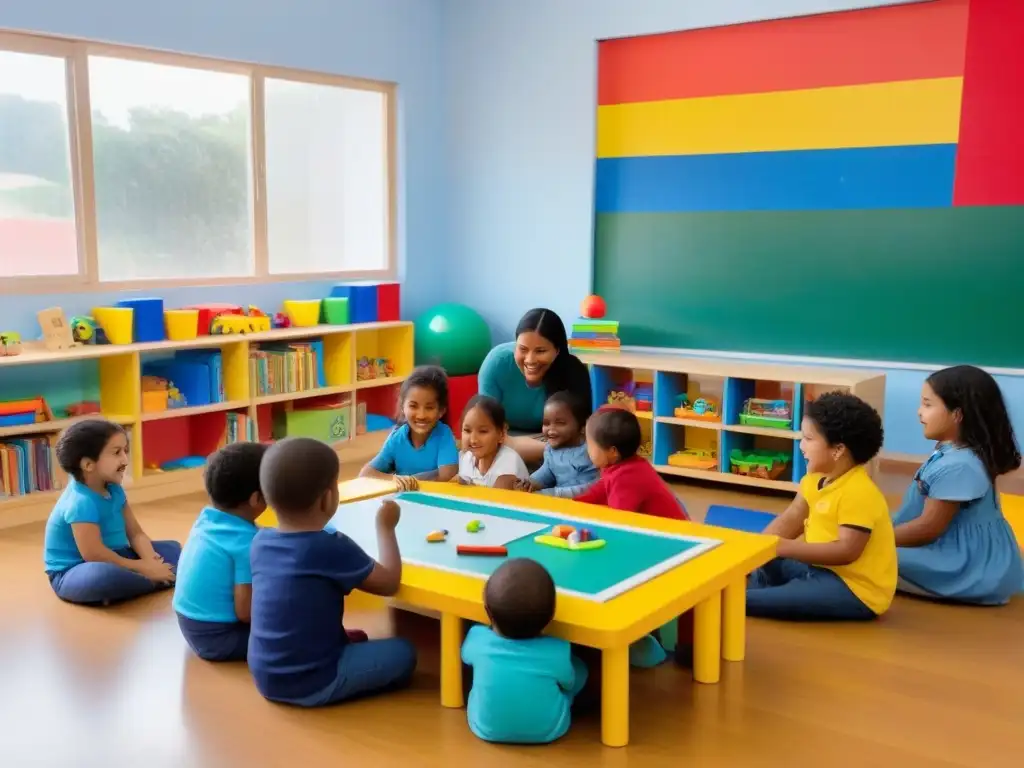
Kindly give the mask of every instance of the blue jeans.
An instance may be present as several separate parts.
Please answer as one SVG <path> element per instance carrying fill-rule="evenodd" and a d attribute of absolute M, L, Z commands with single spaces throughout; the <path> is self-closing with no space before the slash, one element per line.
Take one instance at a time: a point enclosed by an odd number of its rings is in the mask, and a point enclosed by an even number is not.
<path fill-rule="evenodd" d="M 798 621 L 822 621 L 867 620 L 876 618 L 876 614 L 855 595 L 837 574 L 828 569 L 809 565 L 791 559 L 777 558 L 751 574 L 748 582 L 747 597 L 747 615 L 751 616 Z"/>
<path fill-rule="evenodd" d="M 84 562 L 63 571 L 47 573 L 52 587 L 59 598 L 68 602 L 86 605 L 101 605 L 128 600 L 169 588 L 174 585 L 156 583 L 132 571 L 112 563 L 96 562 Z M 181 552 L 181 545 L 174 541 L 153 541 L 153 548 L 171 568 L 176 568 Z M 129 559 L 140 559 L 132 549 L 115 550 L 119 556 Z"/>
<path fill-rule="evenodd" d="M 319 707 L 400 689 L 409 684 L 416 666 L 416 650 L 409 641 L 398 637 L 346 644 L 339 659 L 337 675 L 334 681 L 323 690 L 301 699 L 288 700 L 276 699 L 282 703 L 305 707 Z"/>
<path fill-rule="evenodd" d="M 224 623 L 199 621 L 177 614 L 179 627 L 186 642 L 200 658 L 209 661 L 240 661 L 246 659 L 250 632 L 250 625 L 242 622 Z"/>

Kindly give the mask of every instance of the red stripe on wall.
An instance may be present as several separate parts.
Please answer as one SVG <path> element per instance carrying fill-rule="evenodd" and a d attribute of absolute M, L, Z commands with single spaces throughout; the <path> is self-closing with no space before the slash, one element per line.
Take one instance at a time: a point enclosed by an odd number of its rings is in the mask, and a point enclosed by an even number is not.
<path fill-rule="evenodd" d="M 969 0 L 937 0 L 920 4 L 871 9 L 605 41 L 599 44 L 598 71 L 598 100 L 601 105 L 660 100 L 779 91 L 958 76 L 963 75 Z"/>
<path fill-rule="evenodd" d="M 959 141 L 954 190 L 954 205 L 1024 205 L 1024 0 L 972 0 L 969 19 Z"/>

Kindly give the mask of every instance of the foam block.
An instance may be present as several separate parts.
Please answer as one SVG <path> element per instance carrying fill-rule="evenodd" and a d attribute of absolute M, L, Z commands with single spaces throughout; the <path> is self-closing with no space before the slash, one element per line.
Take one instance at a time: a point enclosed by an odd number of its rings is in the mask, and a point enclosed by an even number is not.
<path fill-rule="evenodd" d="M 339 284 L 334 286 L 331 291 L 330 296 L 336 298 L 348 298 L 349 322 L 354 324 L 376 322 L 378 318 L 378 285 L 374 283 L 355 283 L 351 284 Z"/>
<path fill-rule="evenodd" d="M 244 314 L 241 306 L 229 304 L 221 304 L 212 303 L 206 304 L 192 305 L 184 308 L 198 311 L 197 326 L 197 334 L 201 336 L 210 334 L 210 329 L 212 321 L 218 314 L 226 313 L 233 314 Z"/>
<path fill-rule="evenodd" d="M 349 298 L 337 297 L 332 296 L 322 300 L 321 309 L 321 323 L 331 325 L 346 325 L 350 322 L 349 317 Z"/>
<path fill-rule="evenodd" d="M 126 299 L 118 301 L 116 307 L 133 309 L 133 338 L 136 343 L 161 341 L 165 340 L 164 317 L 164 304 L 163 299 L 150 297 Z"/>
<path fill-rule="evenodd" d="M 753 533 L 761 533 L 776 516 L 770 513 L 720 505 L 711 505 L 708 510 L 704 523 L 709 525 Z"/>
<path fill-rule="evenodd" d="M 377 320 L 382 322 L 387 321 L 398 321 L 400 318 L 400 284 L 396 282 L 382 282 L 377 285 Z"/>

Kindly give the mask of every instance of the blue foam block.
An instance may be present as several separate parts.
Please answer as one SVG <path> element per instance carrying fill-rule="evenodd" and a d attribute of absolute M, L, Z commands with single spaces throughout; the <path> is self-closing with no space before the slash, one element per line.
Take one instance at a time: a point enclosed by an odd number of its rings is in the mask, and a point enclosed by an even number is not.
<path fill-rule="evenodd" d="M 760 533 L 776 517 L 770 513 L 720 505 L 711 505 L 704 520 L 704 524 L 736 530 L 755 533 Z"/>
<path fill-rule="evenodd" d="M 135 298 L 119 300 L 115 306 L 133 309 L 133 340 L 138 343 L 160 341 L 165 340 L 164 319 L 164 303 L 162 298 Z"/>
<path fill-rule="evenodd" d="M 375 322 L 378 320 L 378 300 L 377 283 L 353 283 L 351 284 L 337 284 L 331 289 L 330 297 L 337 298 L 348 298 L 350 324 Z"/>

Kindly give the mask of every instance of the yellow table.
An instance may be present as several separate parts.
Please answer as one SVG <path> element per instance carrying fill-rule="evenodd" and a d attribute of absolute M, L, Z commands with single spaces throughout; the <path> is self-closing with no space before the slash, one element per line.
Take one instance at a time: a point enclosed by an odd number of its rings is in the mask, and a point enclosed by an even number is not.
<path fill-rule="evenodd" d="M 694 612 L 694 679 L 702 683 L 718 683 L 722 660 L 744 660 L 746 575 L 775 557 L 776 538 L 632 514 L 545 496 L 444 483 L 420 483 L 422 491 L 537 510 L 637 528 L 721 540 L 721 545 L 604 603 L 560 594 L 550 634 L 602 651 L 602 742 L 609 746 L 625 746 L 629 739 L 629 644 L 693 608 Z M 464 620 L 487 622 L 482 600 L 483 582 L 480 578 L 406 563 L 396 601 L 441 613 L 441 704 L 456 709 L 464 705 L 461 654 Z M 340 484 L 342 503 L 394 492 L 392 483 L 361 479 Z"/>

